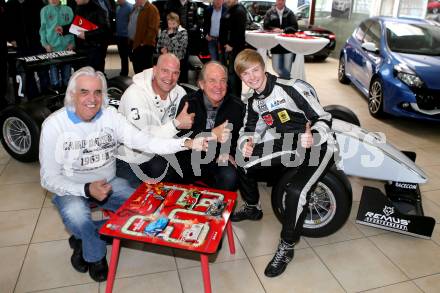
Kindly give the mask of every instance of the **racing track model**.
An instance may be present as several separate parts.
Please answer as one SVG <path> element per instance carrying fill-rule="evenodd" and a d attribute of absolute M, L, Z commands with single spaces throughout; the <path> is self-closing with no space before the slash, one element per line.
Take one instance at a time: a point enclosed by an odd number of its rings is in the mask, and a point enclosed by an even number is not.
<path fill-rule="evenodd" d="M 340 149 L 340 157 L 335 165 L 323 176 L 312 193 L 308 207 L 309 211 L 304 224 L 303 235 L 309 237 L 322 237 L 332 234 L 344 225 L 349 216 L 352 203 L 352 190 L 347 175 L 386 181 L 386 195 L 376 189 L 365 187 L 359 208 L 358 219 L 359 223 L 422 237 L 430 237 L 435 224 L 435 219 L 423 216 L 419 184 L 427 182 L 427 175 L 414 163 L 415 154 L 405 154 L 386 142 L 384 137 L 376 133 L 371 133 L 361 127 L 358 119 L 352 111 L 344 107 L 333 105 L 324 107 L 333 117 L 333 129 Z M 1 141 L 7 152 L 14 158 L 23 162 L 31 162 L 37 160 L 41 124 L 50 114 L 63 106 L 64 93 L 55 92 L 28 100 L 26 96 L 25 72 L 39 70 L 51 64 L 66 62 L 81 62 L 85 59 L 75 53 L 62 56 L 44 54 L 37 58 L 17 59 L 16 71 L 10 71 L 10 86 L 14 103 L 0 113 Z M 278 219 L 282 218 L 284 211 L 285 187 L 294 175 L 295 169 L 287 168 L 278 174 L 268 174 L 264 179 L 272 188 L 272 207 Z M 109 104 L 117 107 L 122 94 L 132 81 L 128 78 L 116 77 L 108 81 Z M 182 84 L 188 93 L 197 90 L 193 85 Z"/>

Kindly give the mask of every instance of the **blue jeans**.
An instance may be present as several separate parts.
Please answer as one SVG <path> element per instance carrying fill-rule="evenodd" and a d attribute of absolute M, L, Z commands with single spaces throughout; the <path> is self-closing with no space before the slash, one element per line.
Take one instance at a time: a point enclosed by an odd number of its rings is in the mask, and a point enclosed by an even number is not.
<path fill-rule="evenodd" d="M 295 54 L 291 53 L 286 53 L 284 54 L 272 54 L 272 66 L 274 70 L 279 76 L 280 77 L 284 79 L 289 79 L 291 78 L 290 74 L 292 66 L 292 64 L 295 59 Z"/>
<path fill-rule="evenodd" d="M 75 196 L 71 195 L 61 196 L 53 196 L 52 201 L 58 209 L 66 228 L 78 239 L 82 239 L 83 258 L 88 262 L 96 262 L 104 258 L 106 254 L 106 242 L 100 238 L 98 231 L 100 227 L 104 224 L 104 221 L 93 221 L 91 217 L 91 211 L 90 206 L 91 200 L 81 196 Z M 130 197 L 134 190 L 125 179 L 116 177 L 109 182 L 112 186 L 112 191 L 107 200 L 102 203 L 95 202 L 101 207 L 108 210 L 115 211 Z"/>
<path fill-rule="evenodd" d="M 218 61 L 220 60 L 219 51 L 218 47 L 219 45 L 218 39 L 213 39 L 215 40 L 208 41 L 208 50 L 210 54 L 212 62 L 213 61 Z"/>
<path fill-rule="evenodd" d="M 59 66 L 55 65 L 51 65 L 50 68 L 50 81 L 52 86 L 56 87 L 67 86 L 68 83 L 71 75 L 71 65 L 67 64 L 63 65 L 61 65 L 61 69 Z M 59 79 L 60 68 L 61 70 L 61 76 L 62 80 Z"/>

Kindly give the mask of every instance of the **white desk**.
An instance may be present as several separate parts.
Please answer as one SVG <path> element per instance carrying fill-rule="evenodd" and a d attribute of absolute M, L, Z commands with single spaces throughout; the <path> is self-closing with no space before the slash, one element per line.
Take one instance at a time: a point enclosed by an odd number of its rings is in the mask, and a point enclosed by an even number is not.
<path fill-rule="evenodd" d="M 289 51 L 296 54 L 295 60 L 292 66 L 291 73 L 292 78 L 305 80 L 304 59 L 304 55 L 312 54 L 318 52 L 328 44 L 329 40 L 325 38 L 312 37 L 299 34 L 290 35 L 266 32 L 246 31 L 246 42 L 255 47 L 262 56 L 265 61 L 267 57 L 267 51 L 279 44 Z"/>

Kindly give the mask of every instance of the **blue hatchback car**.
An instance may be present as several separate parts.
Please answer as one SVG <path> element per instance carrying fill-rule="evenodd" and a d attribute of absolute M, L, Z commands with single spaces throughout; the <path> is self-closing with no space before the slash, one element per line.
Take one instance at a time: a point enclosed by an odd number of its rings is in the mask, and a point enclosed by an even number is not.
<path fill-rule="evenodd" d="M 432 22 L 420 19 L 393 18 L 387 17 L 374 17 L 363 21 L 348 40 L 341 51 L 338 72 L 338 78 L 341 83 L 347 83 L 352 82 L 368 99 L 369 112 L 375 117 L 380 117 L 387 113 L 395 116 L 410 117 L 423 120 L 440 121 L 440 27 Z"/>

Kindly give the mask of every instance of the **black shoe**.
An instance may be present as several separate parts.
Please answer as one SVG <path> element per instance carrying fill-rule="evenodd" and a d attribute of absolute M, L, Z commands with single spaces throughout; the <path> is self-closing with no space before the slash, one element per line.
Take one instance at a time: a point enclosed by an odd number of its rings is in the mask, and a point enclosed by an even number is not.
<path fill-rule="evenodd" d="M 230 218 L 232 222 L 237 222 L 245 220 L 251 220 L 255 221 L 261 219 L 263 215 L 262 211 L 259 207 L 258 205 L 249 205 L 245 202 L 241 207 L 232 214 Z"/>
<path fill-rule="evenodd" d="M 71 257 L 71 263 L 75 270 L 79 272 L 83 273 L 87 272 L 88 268 L 88 264 L 84 259 L 82 253 L 82 242 L 80 239 L 76 239 L 73 235 L 69 238 L 69 244 L 72 249 L 73 249 L 73 253 Z"/>
<path fill-rule="evenodd" d="M 107 261 L 105 256 L 104 258 L 99 261 L 93 263 L 89 263 L 89 274 L 94 281 L 98 282 L 102 282 L 107 280 L 108 270 L 108 266 Z"/>
<path fill-rule="evenodd" d="M 281 239 L 276 252 L 274 256 L 267 266 L 264 273 L 268 277 L 275 277 L 283 273 L 287 266 L 289 262 L 293 259 L 294 255 L 294 244 L 289 244 Z"/>

